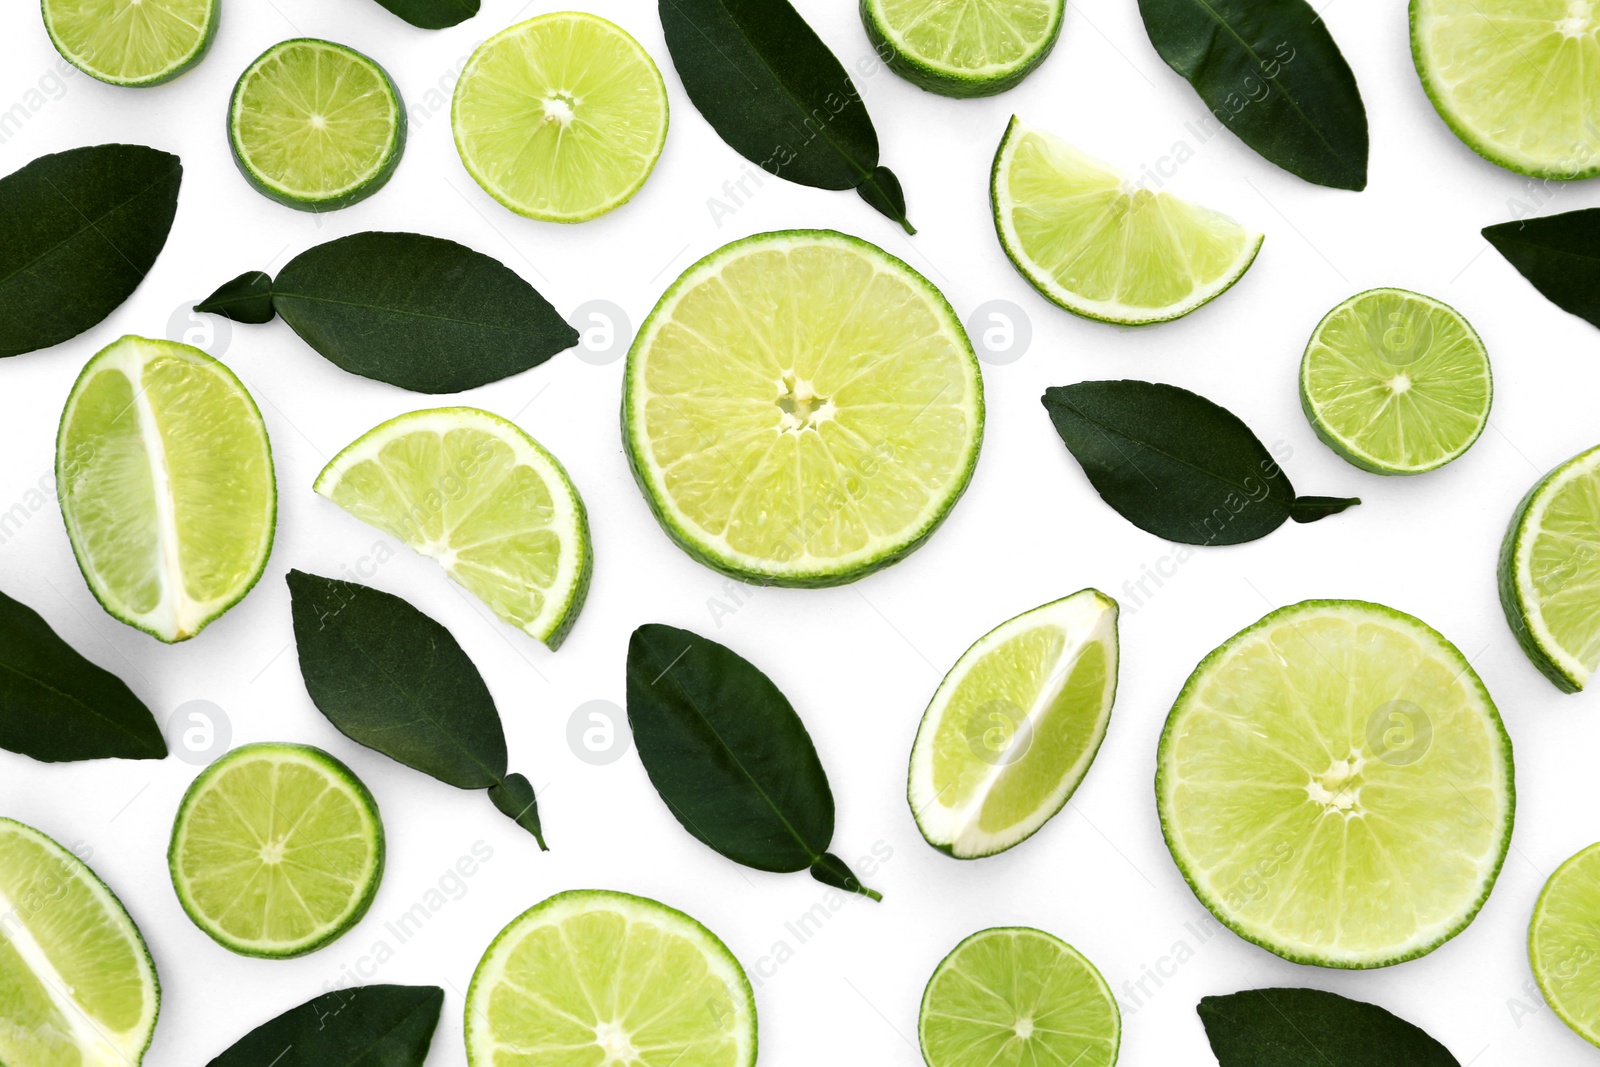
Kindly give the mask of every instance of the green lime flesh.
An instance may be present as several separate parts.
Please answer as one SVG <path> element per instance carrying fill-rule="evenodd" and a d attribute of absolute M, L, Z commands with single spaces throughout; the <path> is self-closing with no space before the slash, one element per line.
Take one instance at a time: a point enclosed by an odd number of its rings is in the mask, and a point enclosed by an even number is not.
<path fill-rule="evenodd" d="M 1566 860 L 1550 877 L 1539 896 L 1530 921 L 1528 947 L 1531 966 L 1541 992 L 1558 1017 L 1588 1042 L 1600 1046 L 1600 950 L 1594 934 L 1600 926 L 1600 844 L 1593 844 Z"/>
<path fill-rule="evenodd" d="M 994 95 L 1017 86 L 1050 54 L 1059 36 L 1065 8 L 1064 0 L 973 0 L 961 3 L 927 2 L 923 0 L 860 0 L 861 18 L 874 49 L 898 75 L 926 90 L 960 99 Z"/>
<path fill-rule="evenodd" d="M 148 87 L 168 82 L 197 65 L 207 52 L 216 34 L 220 13 L 219 0 L 41 0 L 44 24 L 54 46 L 71 64 L 97 79 L 117 86 Z"/>

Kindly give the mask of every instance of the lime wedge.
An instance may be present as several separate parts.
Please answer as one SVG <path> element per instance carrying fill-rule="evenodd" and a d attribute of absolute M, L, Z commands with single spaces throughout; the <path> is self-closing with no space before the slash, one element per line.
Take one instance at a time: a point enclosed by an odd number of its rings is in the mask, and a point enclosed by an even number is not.
<path fill-rule="evenodd" d="M 1600 842 L 1585 848 L 1564 862 L 1549 878 L 1534 908 L 1529 931 L 1529 952 L 1532 969 L 1541 992 L 1558 1017 L 1591 1044 L 1600 1045 L 1600 969 L 1596 968 L 1595 930 L 1600 927 Z"/>
<path fill-rule="evenodd" d="M 245 956 L 282 959 L 308 954 L 342 936 L 364 916 L 376 894 L 384 866 L 384 834 L 375 799 L 348 768 L 326 752 L 305 745 L 265 743 L 237 747 L 205 768 L 185 793 L 174 823 L 168 854 L 169 868 L 180 904 L 200 929 L 226 948 Z"/>
<path fill-rule="evenodd" d="M 205 56 L 216 33 L 219 17 L 219 0 L 42 0 L 43 21 L 52 42 L 64 58 L 91 77 L 114 85 L 144 87 L 168 82 L 189 70 Z"/>
<path fill-rule="evenodd" d="M 0 817 L 0 1018 L 0 1063 L 26 1067 L 137 1067 L 151 1041 L 159 1009 L 160 993 L 156 972 L 140 932 L 110 889 L 77 857 L 38 830 Z"/>
<path fill-rule="evenodd" d="M 1300 368 L 1301 403 L 1317 435 L 1340 456 L 1357 467 L 1377 474 L 1408 475 L 1437 469 L 1465 453 L 1486 427 L 1493 393 L 1488 357 L 1481 341 L 1466 320 L 1447 305 L 1423 295 L 1399 289 L 1373 289 L 1349 298 L 1329 312 L 1313 331 Z"/>
<path fill-rule="evenodd" d="M 1036 929 L 1019 927 L 986 929 L 966 938 L 939 964 L 925 989 L 919 1019 L 919 1042 L 928 1067 L 1111 1067 L 1117 1060 L 1120 1041 L 1120 1015 L 1114 996 L 1097 969 L 1078 951 L 1056 937 Z"/>
<path fill-rule="evenodd" d="M 1539 178 L 1580 179 L 1600 174 L 1600 127 L 1593 119 L 1594 71 L 1600 68 L 1600 3 L 1595 0 L 1412 0 L 1410 7 L 1412 53 L 1424 88 L 1442 118 L 1463 142 L 1490 161 L 1517 172 Z"/>
<path fill-rule="evenodd" d="M 570 223 L 591 219 L 624 204 L 644 185 L 662 151 L 668 127 L 668 102 L 663 77 L 646 51 L 620 27 L 594 15 L 575 11 L 542 15 L 510 27 L 478 46 L 461 72 L 452 100 L 452 123 L 457 149 L 467 171 L 490 196 L 518 214 L 541 220 Z"/>
<path fill-rule="evenodd" d="M 926 90 L 957 98 L 993 95 L 1015 87 L 1049 55 L 1059 37 L 1066 0 L 968 0 L 962 3 L 930 3 L 925 0 L 861 0 L 861 15 L 872 46 L 896 73 Z"/>
<path fill-rule="evenodd" d="M 1117 324 L 1136 325 L 1167 321 L 1190 313 L 1230 288 L 1252 264 L 1264 237 L 1223 215 L 1166 193 L 1129 183 L 1122 174 L 1051 134 L 1012 118 L 997 152 L 991 178 L 992 211 L 1000 241 L 1013 265 L 1047 299 L 1076 314 Z"/>
<path fill-rule="evenodd" d="M 1583 690 L 1600 661 L 1600 446 L 1576 456 L 1545 476 L 1525 497 L 1514 514 L 1502 545 L 1498 569 L 1500 597 L 1508 622 L 1528 658 L 1564 693 Z"/>
<path fill-rule="evenodd" d="M 1379 605 L 1355 601 L 1308 601 L 1272 612 L 1216 649 L 1193 672 L 1170 713 L 1159 747 L 1156 791 L 1163 832 L 1178 867 L 1202 903 L 1240 936 L 1294 962 L 1351 969 L 1384 966 L 1425 955 L 1467 927 L 1489 894 L 1508 848 L 1514 808 L 1511 746 L 1493 703 L 1468 661 L 1445 638 L 1417 619 Z"/>
<path fill-rule="evenodd" d="M 302 38 L 284 41 L 268 49 L 249 66 L 237 81 L 230 103 L 228 130 L 234 160 L 249 183 L 269 199 L 305 211 L 323 211 L 345 207 L 371 196 L 389 180 L 399 161 L 406 141 L 406 113 L 394 84 L 382 66 L 355 50 L 323 40 Z"/>
<path fill-rule="evenodd" d="M 227 368 L 201 351 L 185 344 L 127 336 L 106 347 L 87 364 L 70 393 L 58 432 L 57 479 L 61 510 L 75 554 L 91 590 L 111 615 L 168 643 L 192 637 L 243 597 L 260 577 L 272 547 L 276 514 L 276 490 L 269 442 L 259 410 L 241 383 Z"/>
<path fill-rule="evenodd" d="M 958 858 L 975 858 L 1007 850 L 1033 834 L 1062 809 L 1086 773 L 1106 733 L 1116 687 L 1118 659 L 1117 603 L 1095 590 L 1088 589 L 1021 614 L 995 628 L 970 647 L 946 675 L 923 717 L 911 755 L 908 796 L 918 827 L 931 845 Z"/>
<path fill-rule="evenodd" d="M 473 976 L 466 1000 L 466 1046 L 470 1067 L 597 1067 L 604 1064 L 644 1064 L 677 1067 L 753 1067 L 757 1053 L 756 1011 L 751 987 L 737 960 L 714 934 L 685 914 L 652 900 L 615 892 L 579 890 L 560 893 L 529 909 L 506 926 L 487 949 Z"/>
<path fill-rule="evenodd" d="M 484 601 L 502 619 L 555 650 L 574 625 L 588 590 L 593 564 L 585 506 L 560 463 L 515 424 L 483 410 L 459 407 L 416 411 L 381 424 L 344 449 L 319 473 L 313 489 L 352 514 L 441 563 L 450 577 Z"/>
<path fill-rule="evenodd" d="M 764 233 L 727 245 L 690 267 L 659 300 L 628 355 L 623 406 L 625 445 L 636 477 L 665 531 L 700 562 L 736 577 L 779 585 L 818 586 L 849 582 L 909 555 L 941 523 L 969 482 L 981 441 L 984 414 L 981 378 L 973 350 L 956 315 L 936 288 L 904 263 L 864 241 L 829 230 Z"/>

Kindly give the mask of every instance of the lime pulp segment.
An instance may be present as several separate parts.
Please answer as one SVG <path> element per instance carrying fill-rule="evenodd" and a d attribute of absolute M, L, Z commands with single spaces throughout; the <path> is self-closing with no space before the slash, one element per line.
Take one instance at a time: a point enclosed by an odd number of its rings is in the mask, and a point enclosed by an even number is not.
<path fill-rule="evenodd" d="M 1388 965 L 1426 954 L 1465 928 L 1487 898 L 1508 849 L 1514 805 L 1510 743 L 1487 691 L 1458 649 L 1424 623 L 1389 608 L 1356 601 L 1308 601 L 1275 611 L 1223 644 L 1195 669 L 1171 711 L 1160 743 L 1156 786 L 1161 825 L 1174 860 L 1202 903 L 1240 936 L 1292 961 L 1353 969 Z"/>
<path fill-rule="evenodd" d="M 983 930 L 962 941 L 937 967 L 924 993 L 919 1020 L 919 1042 L 928 1067 L 1041 1067 L 1060 1064 L 1075 1067 L 1111 1067 L 1116 1063 L 1120 1041 L 1120 1015 L 1114 996 L 1098 971 L 1077 949 L 1042 931 L 1022 927 Z"/>
<path fill-rule="evenodd" d="M 1065 8 L 1064 0 L 968 0 L 958 3 L 917 0 L 861 0 L 861 14 L 874 47 L 897 73 L 924 89 L 959 98 L 992 95 L 1016 86 L 1048 56 L 1059 36 Z"/>
<path fill-rule="evenodd" d="M 1116 602 L 1091 588 L 1032 610 L 1001 624 L 970 647 L 944 679 L 924 715 L 912 752 L 908 797 L 920 830 L 931 845 L 961 859 L 990 855 L 1020 843 L 1061 810 L 1084 776 L 1105 736 L 1116 688 L 1118 657 Z"/>
<path fill-rule="evenodd" d="M 364 916 L 377 890 L 384 864 L 384 834 L 375 800 L 353 773 L 329 754 L 308 746 L 270 743 L 240 746 L 214 762 L 191 784 L 179 807 L 167 856 L 179 902 L 198 927 L 224 947 L 243 955 L 284 959 L 312 952 L 342 935 Z"/>
<path fill-rule="evenodd" d="M 219 17 L 219 0 L 42 0 L 44 23 L 54 46 L 74 66 L 97 79 L 116 85 L 142 87 L 167 82 L 190 69 L 204 57 L 215 35 Z"/>
<path fill-rule="evenodd" d="M 1539 897 L 1530 922 L 1529 953 L 1533 973 L 1546 1002 L 1567 1025 L 1591 1044 L 1600 1045 L 1600 962 L 1594 947 L 1594 932 L 1600 924 L 1600 844 L 1594 844 L 1569 858 L 1551 875 Z"/>
<path fill-rule="evenodd" d="M 243 385 L 226 367 L 197 349 L 179 343 L 128 336 L 114 342 L 89 361 L 69 396 L 58 435 L 57 478 L 62 515 L 78 561 L 92 591 L 113 616 L 170 643 L 193 636 L 244 596 L 262 574 L 274 539 L 276 493 L 269 442 L 260 413 Z"/>
<path fill-rule="evenodd" d="M 965 489 L 976 460 L 983 428 L 983 386 L 970 343 L 949 304 L 927 280 L 874 245 L 831 231 L 788 231 L 758 235 L 725 246 L 688 269 L 660 299 L 629 352 L 623 407 L 625 444 L 636 478 L 667 533 L 699 561 L 733 576 L 782 585 L 830 585 L 850 581 L 905 556 L 933 532 Z"/>
<path fill-rule="evenodd" d="M 1379 474 L 1413 474 L 1437 469 L 1463 454 L 1476 441 L 1487 424 L 1493 390 L 1489 363 L 1483 344 L 1466 320 L 1444 303 L 1401 289 L 1375 289 L 1356 295 L 1329 311 L 1313 332 L 1302 361 L 1300 379 L 1301 403 L 1317 435 L 1344 459 L 1361 468 Z"/>
<path fill-rule="evenodd" d="M 142 937 L 116 897 L 81 860 L 41 832 L 9 819 L 0 820 L 0 997 L 0 1064 L 42 1067 L 135 1067 L 141 1062 L 156 1025 L 160 996 L 156 972 Z"/>
<path fill-rule="evenodd" d="M 641 1064 L 663 1067 L 753 1067 L 757 1049 L 755 1005 L 750 985 L 739 963 L 716 936 L 687 915 L 652 900 L 606 891 L 569 891 L 550 898 L 514 919 L 487 949 L 473 977 L 466 999 L 466 1045 L 470 1067 L 594 1067 L 601 1064 Z"/>
<path fill-rule="evenodd" d="M 407 120 L 398 92 L 386 71 L 369 57 L 339 44 L 301 37 L 279 43 L 260 55 L 238 79 L 230 102 L 229 133 L 234 159 L 246 179 L 262 194 L 289 206 L 312 211 L 342 208 L 372 195 L 390 179 L 405 146 Z"/>
<path fill-rule="evenodd" d="M 991 179 L 991 199 L 998 236 L 1013 265 L 1047 299 L 1076 314 L 1113 323 L 1135 325 L 1166 321 L 1188 314 L 1229 289 L 1252 264 L 1264 237 L 1222 214 L 1128 180 L 1112 167 L 1085 154 L 1058 137 L 1013 117 L 995 155 Z"/>
<path fill-rule="evenodd" d="M 452 101 L 452 124 L 458 152 L 472 178 L 502 205 L 529 218 L 568 223 L 592 219 L 625 203 L 643 186 L 663 148 L 669 121 L 665 83 L 649 54 L 623 29 L 597 16 L 576 12 L 560 12 L 539 16 L 508 28 L 477 47 L 462 72 Z"/>

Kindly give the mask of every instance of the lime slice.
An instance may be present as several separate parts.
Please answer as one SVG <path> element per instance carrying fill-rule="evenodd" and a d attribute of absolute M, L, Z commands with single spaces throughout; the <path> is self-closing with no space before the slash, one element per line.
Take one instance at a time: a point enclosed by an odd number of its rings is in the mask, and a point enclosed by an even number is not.
<path fill-rule="evenodd" d="M 1329 312 L 1313 331 L 1300 368 L 1301 403 L 1317 435 L 1340 456 L 1357 467 L 1377 474 L 1406 475 L 1435 470 L 1465 453 L 1486 427 L 1493 393 L 1489 362 L 1482 342 L 1465 319 L 1447 305 L 1423 295 L 1399 289 L 1373 289 L 1349 298 Z"/>
<path fill-rule="evenodd" d="M 714 934 L 685 914 L 652 900 L 615 892 L 579 890 L 556 894 L 517 917 L 493 940 L 476 969 L 466 999 L 466 1046 L 470 1067 L 594 1067 L 605 1064 L 644 1064 L 677 1067 L 751 1067 L 757 1059 L 756 1011 L 751 987 L 737 960 Z"/>
<path fill-rule="evenodd" d="M 937 967 L 923 995 L 919 1020 L 919 1040 L 927 1067 L 1061 1067 L 1110 1067 L 1117 1061 L 1121 1023 L 1116 1000 L 1098 970 L 1078 951 L 1056 937 L 1036 929 L 1019 927 L 986 929 L 963 940 Z"/>
<path fill-rule="evenodd" d="M 270 199 L 301 210 L 322 211 L 346 207 L 374 194 L 390 179 L 400 159 L 406 140 L 407 119 L 396 87 L 383 67 L 355 50 L 323 40 L 302 38 L 284 41 L 268 49 L 247 68 L 236 83 L 230 103 L 228 130 L 234 160 L 249 183 Z"/>
<path fill-rule="evenodd" d="M 1472 149 L 1493 162 L 1517 172 L 1540 178 L 1579 179 L 1600 174 L 1600 128 L 1593 120 L 1594 71 L 1600 68 L 1600 3 L 1595 0 L 1412 0 L 1410 7 L 1412 53 L 1423 87 L 1446 124 Z"/>
<path fill-rule="evenodd" d="M 452 100 L 452 124 L 458 152 L 469 174 L 489 195 L 516 213 L 540 220 L 570 223 L 591 219 L 624 204 L 644 185 L 662 151 L 668 127 L 668 102 L 663 78 L 649 54 L 623 29 L 590 13 L 562 12 L 542 15 L 510 27 L 478 46 L 461 72 Z"/>
<path fill-rule="evenodd" d="M 319 748 L 294 744 L 267 743 L 242 746 L 217 759 L 198 776 L 185 793 L 174 823 L 168 854 L 169 867 L 180 904 L 199 928 L 220 944 L 241 955 L 282 959 L 308 954 L 342 936 L 364 916 L 376 894 L 384 866 L 384 834 L 375 800 L 349 768 Z"/>
<path fill-rule="evenodd" d="M 962 3 L 930 3 L 925 0 L 861 0 L 861 15 L 873 47 L 895 72 L 925 90 L 959 98 L 993 95 L 1015 87 L 1049 55 L 1059 37 L 1065 6 L 1064 0 L 972 0 Z"/>
<path fill-rule="evenodd" d="M 984 415 L 982 384 L 974 353 L 958 319 L 937 288 L 905 264 L 867 242 L 831 231 L 765 233 L 729 244 L 688 269 L 660 299 L 629 352 L 623 406 L 625 444 L 636 478 L 666 532 L 697 560 L 733 576 L 777 585 L 816 586 L 846 583 L 896 561 L 918 547 L 944 519 L 970 480 L 981 441 Z"/>
<path fill-rule="evenodd" d="M 54 46 L 73 66 L 99 80 L 120 86 L 143 87 L 168 82 L 189 70 L 205 56 L 216 33 L 219 17 L 219 0 L 42 0 L 43 21 Z"/>
<path fill-rule="evenodd" d="M 38 830 L 0 817 L 0 1006 L 0 1063 L 24 1067 L 137 1067 L 150 1043 L 157 1020 L 160 994 L 156 971 L 139 931 L 111 890 L 78 858 Z"/>
<path fill-rule="evenodd" d="M 1118 659 L 1117 603 L 1095 590 L 1088 589 L 1021 614 L 995 628 L 970 647 L 946 675 L 923 717 L 911 755 L 908 796 L 918 826 L 929 844 L 958 858 L 973 858 L 1001 852 L 1028 838 L 1061 810 L 1087 772 L 1106 733 L 1116 687 Z"/>
<path fill-rule="evenodd" d="M 1576 456 L 1544 477 L 1520 503 L 1503 542 L 1498 567 L 1500 598 L 1509 623 L 1523 649 L 1535 666 L 1565 693 L 1582 690 L 1600 662 L 1600 446 Z"/>
<path fill-rule="evenodd" d="M 1216 649 L 1194 670 L 1170 713 L 1159 747 L 1156 790 L 1163 831 L 1177 865 L 1203 904 L 1240 936 L 1294 962 L 1349 968 L 1382 967 L 1426 954 L 1466 928 L 1489 894 L 1508 848 L 1514 805 L 1510 743 L 1489 694 L 1465 658 L 1441 635 L 1410 615 L 1360 601 L 1308 601 L 1272 612 Z"/>
<path fill-rule="evenodd" d="M 593 562 L 585 506 L 560 463 L 514 423 L 480 409 L 460 407 L 416 411 L 381 424 L 341 451 L 316 478 L 314 490 L 355 516 L 441 563 L 450 577 L 484 601 L 499 617 L 555 650 L 575 623 L 589 588 Z"/>
<path fill-rule="evenodd" d="M 227 368 L 198 349 L 179 343 L 126 336 L 106 347 L 87 364 L 69 396 L 60 424 L 56 470 L 60 505 L 75 555 L 92 591 L 111 615 L 168 643 L 188 639 L 239 601 L 259 579 L 271 550 L 276 519 L 276 490 L 269 442 L 259 410 L 242 384 Z"/>
<path fill-rule="evenodd" d="M 1529 931 L 1529 952 L 1532 969 L 1541 992 L 1558 1017 L 1588 1042 L 1600 1046 L 1600 968 L 1596 967 L 1595 930 L 1600 927 L 1600 844 L 1593 844 L 1566 860 L 1549 878 L 1534 908 Z"/>
<path fill-rule="evenodd" d="M 1133 184 L 1114 168 L 1081 152 L 1053 134 L 1031 127 L 1013 117 L 997 152 L 990 179 L 994 221 L 1004 250 L 1020 273 L 1047 299 L 1076 314 L 1117 324 L 1136 325 L 1167 321 L 1189 314 L 1230 288 L 1252 264 L 1264 237 L 1223 215 L 1166 193 Z"/>

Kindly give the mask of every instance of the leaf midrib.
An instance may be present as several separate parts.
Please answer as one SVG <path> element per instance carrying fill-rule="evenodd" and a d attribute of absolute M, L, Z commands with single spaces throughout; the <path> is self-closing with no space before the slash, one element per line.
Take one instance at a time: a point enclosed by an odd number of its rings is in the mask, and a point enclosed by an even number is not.
<path fill-rule="evenodd" d="M 322 297 L 293 292 L 282 292 L 274 290 L 272 297 L 275 302 L 281 299 L 317 303 L 430 320 L 491 330 L 502 333 L 516 335 L 531 332 L 521 327 L 498 325 L 494 323 L 453 317 L 393 306 L 366 303 L 329 297 Z"/>

